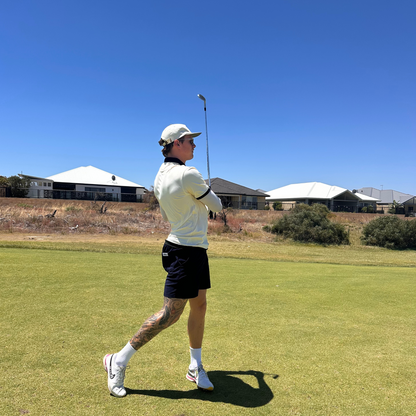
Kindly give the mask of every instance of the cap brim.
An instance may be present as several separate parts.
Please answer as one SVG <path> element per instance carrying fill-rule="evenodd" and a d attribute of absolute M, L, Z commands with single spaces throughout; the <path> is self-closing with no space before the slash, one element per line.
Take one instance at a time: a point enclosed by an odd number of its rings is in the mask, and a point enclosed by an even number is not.
<path fill-rule="evenodd" d="M 180 139 L 186 137 L 191 137 L 193 138 L 198 136 L 201 135 L 201 132 L 191 133 L 193 132 L 186 132 L 182 134 L 178 139 Z"/>

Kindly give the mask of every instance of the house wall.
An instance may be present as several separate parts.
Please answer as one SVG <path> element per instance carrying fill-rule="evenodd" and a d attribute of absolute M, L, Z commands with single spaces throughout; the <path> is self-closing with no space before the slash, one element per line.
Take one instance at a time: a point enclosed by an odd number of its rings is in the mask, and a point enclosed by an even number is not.
<path fill-rule="evenodd" d="M 34 180 L 31 184 L 28 195 L 29 198 L 43 198 L 66 199 L 81 199 L 94 200 L 98 194 L 99 195 L 98 200 L 106 200 L 130 202 L 141 202 L 144 194 L 144 188 L 125 188 L 112 186 L 90 185 L 55 183 L 52 181 L 38 181 Z M 127 189 L 127 193 L 122 192 Z"/>
<path fill-rule="evenodd" d="M 53 186 L 53 182 L 52 181 L 44 180 L 33 180 L 31 183 L 27 197 L 32 198 L 45 198 L 45 191 L 52 190 Z"/>
<path fill-rule="evenodd" d="M 401 214 L 410 215 L 416 213 L 416 197 L 403 204 L 403 207 L 400 208 L 397 213 Z M 392 204 L 377 204 L 377 212 L 388 214 L 389 209 L 392 207 Z"/>
<path fill-rule="evenodd" d="M 405 203 L 404 202 L 405 215 L 412 215 L 412 214 L 416 216 L 416 197 L 413 198 Z"/>
<path fill-rule="evenodd" d="M 224 208 L 230 207 L 236 209 L 252 209 L 263 210 L 265 206 L 266 202 L 266 197 L 256 197 L 237 195 L 232 195 L 216 194 L 221 199 Z"/>
<path fill-rule="evenodd" d="M 266 197 L 257 197 L 257 209 L 260 210 L 264 210 L 266 203 Z"/>
<path fill-rule="evenodd" d="M 292 209 L 296 204 L 296 201 L 283 201 L 282 203 L 282 207 L 284 211 L 288 211 Z"/>
<path fill-rule="evenodd" d="M 339 199 L 327 200 L 321 199 L 323 200 L 313 199 L 300 199 L 296 201 L 285 201 L 269 200 L 269 204 L 272 206 L 274 202 L 281 202 L 283 210 L 287 211 L 293 208 L 297 204 L 301 203 L 310 205 L 318 203 L 325 205 L 330 210 L 335 212 L 339 211 L 354 212 L 358 212 L 358 200 Z"/>

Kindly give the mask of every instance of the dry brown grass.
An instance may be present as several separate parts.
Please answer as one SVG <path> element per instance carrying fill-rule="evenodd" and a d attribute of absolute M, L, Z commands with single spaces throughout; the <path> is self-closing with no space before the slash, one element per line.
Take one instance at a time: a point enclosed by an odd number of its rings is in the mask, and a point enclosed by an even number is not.
<path fill-rule="evenodd" d="M 160 254 L 162 243 L 169 233 L 170 229 L 168 223 L 164 222 L 158 210 L 148 212 L 146 204 L 117 203 L 109 204 L 106 214 L 99 213 L 102 203 L 96 205 L 83 201 L 65 201 L 22 199 L 0 199 L 0 247 L 28 248 L 123 253 Z M 396 251 L 373 247 L 362 246 L 360 240 L 362 226 L 377 216 L 370 214 L 349 214 L 337 213 L 333 214 L 333 220 L 342 223 L 349 228 L 351 245 L 347 246 L 326 247 L 310 244 L 299 244 L 263 231 L 263 227 L 286 213 L 276 211 L 245 211 L 234 210 L 227 215 L 229 229 L 224 232 L 224 224 L 219 218 L 209 221 L 209 230 L 210 256 L 261 260 L 360 265 L 404 266 L 416 267 L 415 250 Z M 55 218 L 46 218 L 56 210 Z M 78 225 L 76 231 L 70 228 Z"/>
<path fill-rule="evenodd" d="M 105 203 L 106 213 L 100 212 L 104 202 L 36 199 L 0 198 L 0 233 L 11 235 L 9 233 L 31 235 L 49 234 L 56 235 L 103 236 L 107 235 L 112 236 L 167 236 L 170 230 L 169 224 L 163 220 L 159 210 L 149 210 L 148 205 L 143 203 Z M 216 220 L 210 220 L 208 231 L 211 237 L 234 241 L 243 240 L 265 242 L 275 241 L 276 237 L 269 233 L 263 231 L 263 227 L 280 218 L 287 213 L 282 211 L 230 210 L 227 214 L 227 227 L 218 215 Z M 331 213 L 332 220 L 345 225 L 349 231 L 351 244 L 360 246 L 360 237 L 363 226 L 380 215 L 372 214 Z M 54 218 L 49 216 L 56 210 Z"/>
<path fill-rule="evenodd" d="M 147 234 L 168 232 L 169 226 L 162 218 L 159 212 L 148 210 L 146 204 L 136 203 L 106 203 L 103 208 L 103 202 L 23 199 L 11 198 L 0 198 L 0 231 L 12 233 L 58 233 L 62 234 L 75 233 L 98 234 Z M 55 217 L 51 216 L 56 209 Z M 107 210 L 101 213 L 102 208 Z"/>

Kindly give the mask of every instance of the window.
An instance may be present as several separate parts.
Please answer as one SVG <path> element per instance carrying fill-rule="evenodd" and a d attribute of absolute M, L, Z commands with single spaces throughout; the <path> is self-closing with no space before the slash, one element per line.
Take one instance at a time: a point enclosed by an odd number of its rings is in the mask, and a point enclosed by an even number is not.
<path fill-rule="evenodd" d="M 48 183 L 48 187 L 51 187 L 51 183 Z"/>
<path fill-rule="evenodd" d="M 251 196 L 243 195 L 241 199 L 241 209 L 257 209 L 257 197 L 255 196 Z"/>
<path fill-rule="evenodd" d="M 85 190 L 87 192 L 104 192 L 107 190 L 104 188 L 100 188 L 90 187 L 86 187 Z"/>

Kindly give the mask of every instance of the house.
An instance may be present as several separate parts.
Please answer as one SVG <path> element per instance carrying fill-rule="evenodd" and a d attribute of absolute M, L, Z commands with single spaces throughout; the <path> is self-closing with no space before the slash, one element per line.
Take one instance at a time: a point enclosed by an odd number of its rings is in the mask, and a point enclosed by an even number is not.
<path fill-rule="evenodd" d="M 76 200 L 99 200 L 127 202 L 141 202 L 146 189 L 140 185 L 117 176 L 113 174 L 91 166 L 77 168 L 45 178 L 41 178 L 27 175 L 32 181 L 28 197 L 35 198 L 69 199 Z"/>
<path fill-rule="evenodd" d="M 316 203 L 324 204 L 332 211 L 355 212 L 359 212 L 363 207 L 371 205 L 375 211 L 377 199 L 366 195 L 358 194 L 337 186 L 333 186 L 318 182 L 310 182 L 306 183 L 292 184 L 266 192 L 270 195 L 265 200 L 271 203 L 276 202 L 281 202 L 284 210 L 288 210 L 292 208 L 297 204 L 302 203 L 310 205 Z"/>
<path fill-rule="evenodd" d="M 377 203 L 377 210 L 387 214 L 389 210 L 393 205 L 394 201 L 400 205 L 397 212 L 398 214 L 413 215 L 416 213 L 416 196 L 408 194 L 393 190 L 380 190 L 375 188 L 369 187 L 365 187 L 357 190 L 357 194 L 362 195 L 373 197 L 379 200 Z"/>
<path fill-rule="evenodd" d="M 221 199 L 224 208 L 230 207 L 237 209 L 265 209 L 267 194 L 230 182 L 220 178 L 213 178 L 211 181 L 211 188 L 216 195 Z M 208 180 L 205 181 L 208 185 Z"/>

